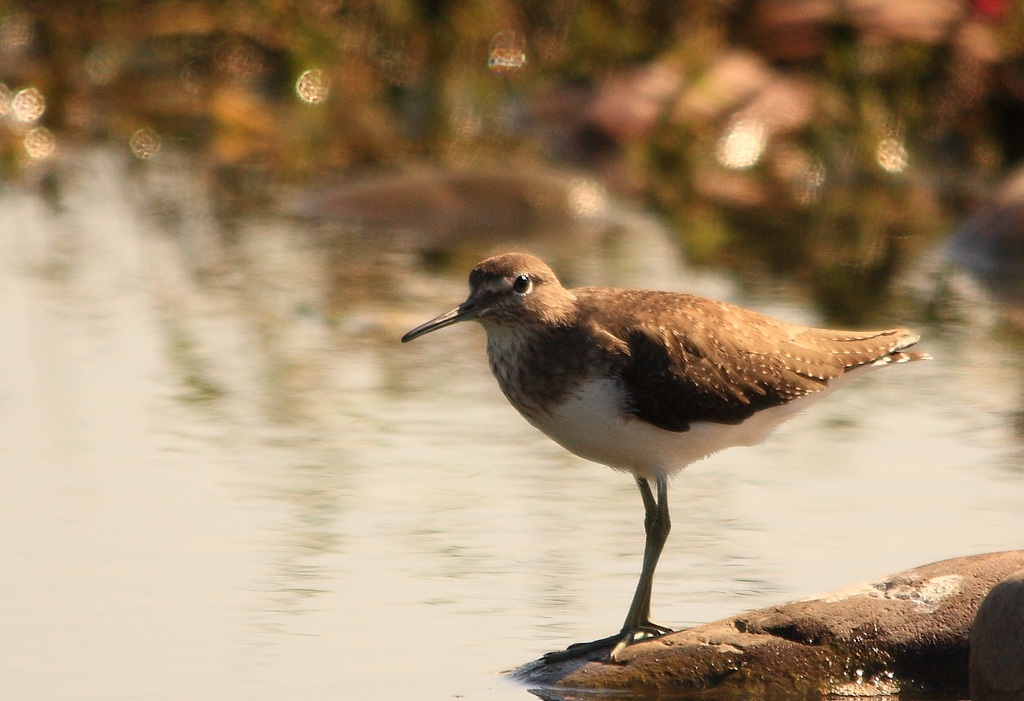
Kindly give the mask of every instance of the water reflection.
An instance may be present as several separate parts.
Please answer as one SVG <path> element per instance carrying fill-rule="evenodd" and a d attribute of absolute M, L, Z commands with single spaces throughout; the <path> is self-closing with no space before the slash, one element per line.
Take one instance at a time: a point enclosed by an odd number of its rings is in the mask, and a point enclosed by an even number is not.
<path fill-rule="evenodd" d="M 395 339 L 414 321 L 465 296 L 465 265 L 453 260 L 450 275 L 355 231 L 325 240 L 318 226 L 264 211 L 221 225 L 217 208 L 196 189 L 195 164 L 161 149 L 159 170 L 113 147 L 66 159 L 53 208 L 26 189 L 7 191 L 0 202 L 2 356 L 10 378 L 0 399 L 0 443 L 4 452 L 1 556 L 9 566 L 2 612 L 18 648 L 3 649 L 7 687 L 22 696 L 73 697 L 87 685 L 109 697 L 140 698 L 169 687 L 198 697 L 259 691 L 266 698 L 347 693 L 526 698 L 526 692 L 499 681 L 497 673 L 533 656 L 613 628 L 635 581 L 642 530 L 634 488 L 624 476 L 580 462 L 538 436 L 507 407 L 488 374 L 480 334 L 450 332 L 412 354 Z M 866 379 L 755 450 L 733 450 L 689 469 L 674 485 L 675 539 L 658 578 L 658 617 L 682 626 L 844 585 L 940 557 L 1014 546 L 1021 512 L 1020 468 L 1021 342 L 979 317 L 984 301 L 945 301 L 960 311 L 944 326 L 914 321 L 913 310 L 932 293 L 928 285 L 896 294 L 891 316 L 921 329 L 936 360 L 922 371 Z M 795 288 L 773 278 L 740 281 L 687 268 L 659 221 L 608 203 L 612 229 L 552 258 L 568 281 L 692 290 L 737 301 L 801 323 L 820 319 Z"/>
<path fill-rule="evenodd" d="M 206 175 L 250 203 L 273 196 L 278 185 L 323 181 L 325 172 L 345 172 L 344 179 L 401 162 L 503 169 L 511 160 L 529 170 L 551 158 L 576 169 L 613 194 L 641 195 L 675 220 L 682 245 L 697 260 L 760 273 L 766 268 L 803 282 L 834 323 L 868 323 L 876 291 L 901 273 L 900 252 L 931 246 L 960 206 L 969 183 L 1022 156 L 1016 135 L 1019 87 L 1013 11 L 979 6 L 954 16 L 947 5 L 875 15 L 858 4 L 845 14 L 759 3 L 752 13 L 718 3 L 698 3 L 681 19 L 660 6 L 579 11 L 561 2 L 527 14 L 468 8 L 456 23 L 431 12 L 390 13 L 374 4 L 302 3 L 290 13 L 242 1 L 220 7 L 174 1 L 155 4 L 97 6 L 89 23 L 76 3 L 53 3 L 0 13 L 1 76 L 14 117 L 0 121 L 0 151 L 5 172 L 44 167 L 59 147 L 96 137 L 122 139 L 140 159 L 157 157 L 162 144 L 185 145 L 203 153 Z M 523 223 L 493 201 L 491 222 Z"/>
<path fill-rule="evenodd" d="M 717 153 L 718 160 L 723 166 L 733 169 L 746 169 L 755 165 L 760 158 L 767 144 L 767 131 L 763 122 L 758 121 L 736 120 L 728 129 L 719 142 Z"/>
<path fill-rule="evenodd" d="M 45 127 L 35 127 L 27 132 L 23 140 L 25 152 L 31 159 L 44 159 L 53 155 L 57 146 L 55 137 L 50 130 Z"/>
<path fill-rule="evenodd" d="M 330 92 L 330 79 L 321 69 L 310 69 L 301 73 L 296 83 L 296 92 L 302 100 L 312 105 L 318 104 L 326 100 Z"/>
<path fill-rule="evenodd" d="M 153 157 L 160 151 L 161 141 L 159 134 L 149 127 L 143 127 L 133 133 L 129 141 L 129 146 L 133 154 L 140 159 L 145 159 Z"/>
<path fill-rule="evenodd" d="M 635 581 L 642 531 L 634 487 L 623 476 L 582 463 L 541 439 L 508 408 L 489 377 L 479 333 L 452 333 L 412 354 L 396 340 L 412 323 L 463 299 L 468 266 L 496 248 L 525 247 L 551 260 L 568 284 L 639 285 L 708 293 L 802 323 L 905 323 L 921 330 L 936 361 L 919 370 L 863 381 L 756 450 L 730 452 L 693 467 L 674 484 L 675 532 L 657 581 L 658 618 L 681 626 L 844 585 L 940 557 L 1019 546 L 1024 429 L 1023 341 L 984 292 L 944 270 L 939 249 L 972 184 L 1019 156 L 1015 63 L 1014 19 L 934 7 L 913 27 L 900 11 L 821 18 L 767 4 L 696 3 L 685 16 L 655 2 L 643 8 L 556 2 L 499 16 L 482 4 L 457 17 L 325 0 L 288 5 L 155 3 L 43 3 L 0 10 L 0 359 L 5 369 L 0 395 L 0 589 L 0 672 L 10 696 L 34 698 L 236 697 L 529 698 L 496 675 L 520 661 L 612 629 Z"/>
<path fill-rule="evenodd" d="M 490 42 L 488 60 L 488 67 L 493 73 L 500 74 L 513 72 L 522 68 L 527 62 L 524 39 L 513 31 L 505 30 L 496 34 Z"/>
<path fill-rule="evenodd" d="M 33 123 L 38 121 L 43 115 L 46 109 L 45 99 L 38 89 L 30 87 L 18 90 L 10 100 L 9 107 L 14 118 L 23 123 Z"/>

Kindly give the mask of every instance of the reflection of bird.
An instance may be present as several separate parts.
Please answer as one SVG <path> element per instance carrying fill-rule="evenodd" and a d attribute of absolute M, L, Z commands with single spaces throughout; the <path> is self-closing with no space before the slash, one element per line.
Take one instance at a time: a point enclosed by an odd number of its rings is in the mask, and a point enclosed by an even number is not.
<path fill-rule="evenodd" d="M 594 287 L 564 289 L 548 265 L 530 255 L 511 253 L 487 259 L 471 270 L 469 297 L 460 306 L 406 333 L 403 343 L 460 321 L 477 320 L 487 331 L 489 364 L 507 398 L 529 422 L 576 455 L 634 474 L 644 504 L 646 540 L 641 575 L 621 632 L 607 638 L 574 646 L 548 659 L 610 648 L 613 660 L 631 642 L 670 631 L 649 621 L 653 574 L 670 529 L 667 476 L 722 448 L 759 443 L 779 423 L 819 399 L 864 369 L 927 357 L 903 351 L 918 341 L 918 336 L 904 329 L 862 332 L 816 329 L 781 322 L 747 309 L 687 294 Z"/>

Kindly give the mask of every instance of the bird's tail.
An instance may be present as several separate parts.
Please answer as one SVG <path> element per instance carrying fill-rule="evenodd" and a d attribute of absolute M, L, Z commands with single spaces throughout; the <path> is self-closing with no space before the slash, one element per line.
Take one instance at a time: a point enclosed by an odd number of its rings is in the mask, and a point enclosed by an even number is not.
<path fill-rule="evenodd" d="M 911 332 L 906 331 L 899 339 L 890 353 L 875 361 L 873 364 L 878 365 L 892 364 L 932 359 L 932 356 L 924 352 L 905 352 L 905 349 L 912 347 L 919 341 L 920 336 Z"/>

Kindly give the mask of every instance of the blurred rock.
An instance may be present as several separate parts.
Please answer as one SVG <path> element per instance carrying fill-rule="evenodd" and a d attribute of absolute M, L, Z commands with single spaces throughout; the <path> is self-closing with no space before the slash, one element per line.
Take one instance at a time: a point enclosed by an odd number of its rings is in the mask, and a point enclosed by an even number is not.
<path fill-rule="evenodd" d="M 765 61 L 755 53 L 738 49 L 729 51 L 716 58 L 707 71 L 689 83 L 686 89 L 676 102 L 672 110 L 671 117 L 675 122 L 710 121 L 718 120 L 763 91 L 771 79 L 771 70 Z"/>
<path fill-rule="evenodd" d="M 773 74 L 771 78 L 751 100 L 747 105 L 737 112 L 735 118 L 758 121 L 764 124 L 770 134 L 795 131 L 810 122 L 814 115 L 815 90 L 812 84 L 806 79 Z"/>
<path fill-rule="evenodd" d="M 1024 566 L 1024 549 L 947 560 L 809 599 L 758 610 L 629 646 L 618 664 L 604 661 L 607 651 L 598 651 L 584 658 L 552 663 L 540 659 L 518 669 L 513 676 L 533 687 L 545 687 L 541 697 L 564 698 L 562 690 L 614 691 L 666 695 L 686 694 L 719 699 L 791 695 L 876 696 L 917 692 L 965 694 L 968 686 L 969 634 L 978 606 L 993 586 Z"/>
<path fill-rule="evenodd" d="M 993 587 L 980 606 L 971 631 L 970 674 L 970 692 L 972 701 L 1024 701 L 1024 570 L 1012 575 Z"/>
<path fill-rule="evenodd" d="M 667 106 L 683 86 L 683 73 L 680 66 L 664 62 L 633 67 L 609 77 L 599 88 L 595 97 L 586 114 L 590 122 L 598 126 L 618 142 L 634 142 L 644 139 L 659 121 Z"/>
<path fill-rule="evenodd" d="M 391 173 L 379 173 L 346 178 L 320 190 L 297 197 L 291 208 L 292 214 L 398 237 L 412 250 L 439 252 L 450 250 L 465 242 L 490 245 L 506 241 L 548 237 L 570 238 L 588 230 L 588 225 L 601 220 L 607 208 L 606 192 L 596 181 L 575 174 L 538 167 L 443 168 L 424 166 Z"/>
<path fill-rule="evenodd" d="M 618 191 L 642 191 L 644 186 L 631 171 L 625 151 L 629 147 L 647 142 L 683 86 L 685 73 L 681 62 L 663 58 L 652 63 L 625 67 L 610 74 L 597 84 L 566 83 L 544 90 L 529 98 L 530 129 L 532 134 L 544 141 L 554 158 L 592 170 L 605 182 Z"/>
<path fill-rule="evenodd" d="M 835 38 L 835 28 L 846 25 L 857 31 L 865 39 L 871 41 L 905 40 L 934 44 L 947 40 L 960 24 L 971 15 L 971 3 L 961 0 L 906 0 L 902 2 L 887 2 L 883 0 L 851 0 L 841 3 L 824 0 L 755 0 L 746 19 L 746 35 L 759 52 L 774 61 L 808 60 L 820 56 Z M 779 37 L 786 37 L 785 41 L 778 41 Z"/>
<path fill-rule="evenodd" d="M 879 37 L 889 39 L 904 39 L 929 43 L 936 43 L 948 37 L 959 21 L 965 17 L 969 4 L 964 0 L 903 0 L 899 2 L 884 0 L 848 0 L 842 9 L 835 5 L 836 10 L 848 13 L 851 23 L 870 37 Z"/>
<path fill-rule="evenodd" d="M 1013 309 L 1024 310 L 1024 167 L 1009 178 L 990 201 L 963 222 L 954 232 L 948 245 L 948 254 L 952 262 L 966 270 L 996 301 Z"/>

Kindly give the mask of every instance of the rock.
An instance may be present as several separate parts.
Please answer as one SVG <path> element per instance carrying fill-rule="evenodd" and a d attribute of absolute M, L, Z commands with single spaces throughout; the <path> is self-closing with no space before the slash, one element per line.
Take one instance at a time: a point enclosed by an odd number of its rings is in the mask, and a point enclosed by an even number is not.
<path fill-rule="evenodd" d="M 586 114 L 590 121 L 619 143 L 636 143 L 648 137 L 660 120 L 670 101 L 682 87 L 684 78 L 682 67 L 666 61 L 636 66 L 610 76 L 602 83 Z"/>
<path fill-rule="evenodd" d="M 724 53 L 717 57 L 707 70 L 688 84 L 671 109 L 670 118 L 675 124 L 704 124 L 714 122 L 731 113 L 763 91 L 773 77 L 772 68 L 754 52 L 736 49 Z"/>
<path fill-rule="evenodd" d="M 874 44 L 887 41 L 902 40 L 932 45 L 944 42 L 976 14 L 990 20 L 1001 20 L 1006 11 L 979 7 L 982 3 L 966 3 L 961 0 L 905 0 L 901 2 L 885 2 L 878 0 L 849 0 L 841 5 L 827 0 L 755 0 L 746 7 L 745 32 L 748 42 L 771 61 L 808 61 L 819 58 L 835 43 L 835 27 L 847 27 Z"/>
<path fill-rule="evenodd" d="M 796 694 L 873 695 L 913 692 L 966 694 L 968 686 L 969 633 L 979 604 L 994 585 L 1024 567 L 1024 550 L 959 558 L 926 565 L 896 575 L 803 600 L 746 613 L 630 646 L 617 664 L 606 661 L 606 652 L 550 663 L 540 659 L 513 671 L 512 676 L 534 688 L 549 689 L 541 695 L 559 698 L 561 689 L 615 691 L 648 694 L 712 695 L 717 699 L 735 696 Z"/>
<path fill-rule="evenodd" d="M 980 606 L 971 631 L 970 670 L 970 694 L 972 701 L 1024 701 L 1024 569 L 1012 575 L 993 587 Z"/>
<path fill-rule="evenodd" d="M 577 173 L 534 166 L 528 167 L 508 163 L 488 166 L 453 168 L 426 166 L 411 167 L 399 172 L 380 172 L 348 177 L 294 199 L 289 211 L 296 216 L 401 236 L 409 249 L 446 252 L 469 240 L 491 246 L 509 239 L 524 240 L 566 237 L 571 234 L 589 234 L 591 225 L 601 220 L 607 210 L 607 198 L 603 187 L 593 180 Z"/>
<path fill-rule="evenodd" d="M 1024 327 L 1024 167 L 1018 167 L 994 193 L 991 199 L 966 219 L 955 229 L 946 246 L 947 256 L 954 265 L 966 271 L 999 306 L 1004 316 L 1010 321 Z"/>

